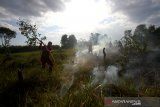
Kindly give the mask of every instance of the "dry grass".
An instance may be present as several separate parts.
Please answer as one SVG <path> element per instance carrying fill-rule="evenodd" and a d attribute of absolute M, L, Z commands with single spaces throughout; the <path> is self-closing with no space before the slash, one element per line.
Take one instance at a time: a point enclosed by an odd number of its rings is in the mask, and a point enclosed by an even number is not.
<path fill-rule="evenodd" d="M 103 107 L 104 96 L 105 97 L 113 96 L 118 97 L 145 96 L 160 96 L 160 90 L 158 86 L 154 87 L 155 86 L 143 86 L 137 89 L 137 88 L 132 79 L 122 79 L 113 84 L 107 84 L 103 86 L 99 84 L 91 86 L 90 84 L 93 78 L 91 77 L 93 68 L 94 67 L 92 63 L 88 62 L 86 64 L 78 66 L 78 70 L 74 73 L 69 70 L 63 72 L 64 68 L 63 64 L 67 63 L 68 59 L 74 57 L 74 50 L 70 49 L 68 50 L 55 50 L 53 54 L 56 62 L 53 72 L 49 73 L 47 69 L 45 70 L 41 69 L 40 60 L 39 62 L 40 53 L 38 52 L 13 54 L 11 58 L 4 63 L 1 64 L 0 69 L 0 106 L 4 107 L 8 106 L 12 106 L 33 107 L 74 107 L 78 106 L 83 107 L 89 107 L 87 106 L 93 107 L 97 106 L 99 107 Z M 26 64 L 23 71 L 24 81 L 20 83 L 18 80 L 17 72 L 18 66 L 22 63 Z M 72 80 L 72 76 L 74 76 L 74 80 L 71 86 L 63 96 L 59 96 L 62 89 L 63 84 L 70 82 Z M 124 62 L 115 58 L 115 61 L 110 60 L 111 63 L 118 62 Z M 5 59 L 0 55 L 1 62 Z"/>

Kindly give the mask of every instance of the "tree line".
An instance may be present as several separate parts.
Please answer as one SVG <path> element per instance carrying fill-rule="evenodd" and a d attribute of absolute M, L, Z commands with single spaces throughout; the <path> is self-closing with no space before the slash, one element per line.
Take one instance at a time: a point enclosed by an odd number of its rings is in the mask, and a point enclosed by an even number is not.
<path fill-rule="evenodd" d="M 133 33 L 132 34 L 132 30 L 128 30 L 124 31 L 124 35 L 123 36 L 119 42 L 124 45 L 126 49 L 130 50 L 130 49 L 138 51 L 144 51 L 149 47 L 158 47 L 159 49 L 160 43 L 160 28 L 159 26 L 151 25 L 147 27 L 145 24 L 141 24 L 139 25 L 138 25 Z M 37 33 L 37 29 L 36 25 L 31 25 L 30 23 L 24 22 L 22 22 L 18 24 L 20 24 L 20 28 L 21 34 L 27 37 L 28 38 L 26 42 L 27 42 L 27 46 L 10 46 L 10 43 L 11 39 L 16 37 L 16 32 L 6 27 L 0 27 L 0 38 L 1 42 L 0 47 L 0 53 L 9 53 L 9 50 L 11 50 L 11 52 L 20 52 L 27 51 L 38 50 L 37 45 L 37 43 L 39 42 L 35 41 L 41 34 Z M 60 48 L 73 48 L 76 46 L 77 42 L 75 35 L 69 35 L 65 34 L 63 35 L 62 35 L 60 43 L 61 43 L 61 46 L 57 45 L 52 46 L 57 49 Z M 101 34 L 99 33 L 91 33 L 91 35 L 89 41 L 90 42 L 94 45 L 98 44 L 98 40 Z M 47 38 L 45 37 L 41 37 L 40 40 L 44 40 Z M 104 38 L 107 39 L 107 35 L 105 34 L 104 33 Z M 29 45 L 33 45 L 32 47 Z M 29 36 L 30 34 L 31 36 L 31 37 Z"/>
<path fill-rule="evenodd" d="M 37 44 L 39 44 L 41 42 L 44 44 L 42 41 L 46 39 L 46 36 L 41 36 L 41 34 L 37 32 L 38 29 L 36 25 L 31 24 L 30 21 L 24 20 L 19 20 L 17 23 L 19 27 L 19 31 L 22 33 L 20 34 L 27 38 L 27 42 L 26 40 L 27 46 L 10 46 L 11 39 L 16 37 L 16 32 L 10 29 L 11 28 L 4 27 L 0 27 L 0 38 L 1 42 L 0 47 L 0 53 L 6 53 L 4 54 L 9 55 L 11 51 L 12 52 L 20 52 L 31 51 L 35 50 L 34 51 L 38 49 Z M 73 47 L 77 44 L 77 40 L 75 36 L 74 35 L 70 35 L 69 38 L 67 34 L 66 34 L 62 36 L 61 41 L 61 47 L 64 48 L 75 48 Z M 58 45 L 53 45 L 52 47 L 56 49 L 60 48 L 60 46 Z"/>
<path fill-rule="evenodd" d="M 23 46 L 10 46 L 9 48 L 9 52 L 12 53 L 16 53 L 25 52 L 29 52 L 38 51 L 39 50 L 39 46 L 30 46 L 27 45 Z M 0 47 L 0 53 L 3 54 L 7 54 L 5 52 L 5 48 L 4 47 Z M 52 47 L 54 50 L 62 48 L 58 45 L 52 45 Z"/>
<path fill-rule="evenodd" d="M 138 25 L 133 33 L 132 34 L 132 30 L 126 30 L 124 33 L 124 35 L 122 39 L 121 40 L 121 41 L 124 45 L 125 49 L 130 51 L 131 50 L 135 52 L 145 52 L 146 50 L 150 50 L 156 48 L 160 48 L 160 27 L 156 27 L 155 25 L 150 25 L 148 28 L 145 24 L 141 24 L 139 25 Z"/>

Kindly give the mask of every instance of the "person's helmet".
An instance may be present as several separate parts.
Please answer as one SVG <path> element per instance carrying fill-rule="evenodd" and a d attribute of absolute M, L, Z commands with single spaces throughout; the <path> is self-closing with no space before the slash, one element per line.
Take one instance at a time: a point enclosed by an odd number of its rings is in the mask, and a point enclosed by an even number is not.
<path fill-rule="evenodd" d="M 52 43 L 51 40 L 50 42 L 49 40 L 48 45 L 50 45 L 51 47 Z"/>

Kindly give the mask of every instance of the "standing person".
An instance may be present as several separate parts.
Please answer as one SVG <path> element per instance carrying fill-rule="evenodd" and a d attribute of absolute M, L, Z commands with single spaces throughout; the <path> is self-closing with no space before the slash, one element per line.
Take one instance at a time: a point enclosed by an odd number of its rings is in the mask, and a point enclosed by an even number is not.
<path fill-rule="evenodd" d="M 104 62 L 104 68 L 106 71 L 106 55 L 105 48 L 103 48 L 103 52 L 104 58 L 103 56 Z"/>
<path fill-rule="evenodd" d="M 88 47 L 88 52 L 91 53 L 92 53 L 92 43 L 90 41 Z"/>
<path fill-rule="evenodd" d="M 49 67 L 49 72 L 53 71 L 52 70 L 53 64 L 53 58 L 51 54 L 52 47 L 50 46 L 52 46 L 52 42 L 49 41 L 47 47 L 46 45 L 42 46 L 43 42 L 41 42 L 39 47 L 42 51 L 41 58 L 42 69 L 43 67 L 45 70 L 46 63 Z"/>
<path fill-rule="evenodd" d="M 105 48 L 103 48 L 103 50 L 104 60 L 105 62 L 106 55 Z"/>
<path fill-rule="evenodd" d="M 109 47 L 110 48 L 114 47 L 113 46 L 111 41 L 110 40 Z"/>

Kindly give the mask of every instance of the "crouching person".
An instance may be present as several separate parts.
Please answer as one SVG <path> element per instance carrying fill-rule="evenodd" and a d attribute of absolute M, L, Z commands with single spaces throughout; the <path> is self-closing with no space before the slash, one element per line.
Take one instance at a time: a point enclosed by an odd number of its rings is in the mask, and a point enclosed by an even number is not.
<path fill-rule="evenodd" d="M 43 42 L 41 42 L 39 48 L 39 50 L 40 48 L 42 52 L 41 56 L 41 60 L 42 68 L 45 69 L 46 65 L 47 64 L 49 68 L 49 72 L 51 72 L 53 67 L 53 58 L 51 53 L 52 49 L 51 45 L 52 47 L 52 42 L 48 42 L 48 43 L 47 47 L 46 45 L 42 46 Z"/>

